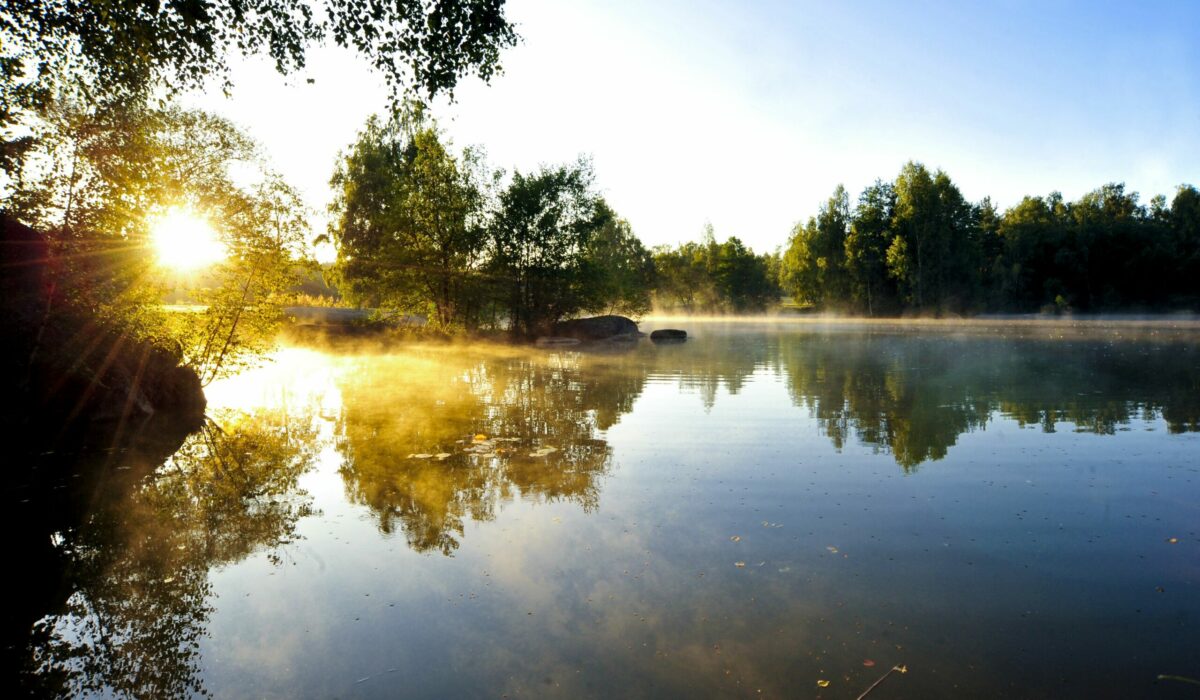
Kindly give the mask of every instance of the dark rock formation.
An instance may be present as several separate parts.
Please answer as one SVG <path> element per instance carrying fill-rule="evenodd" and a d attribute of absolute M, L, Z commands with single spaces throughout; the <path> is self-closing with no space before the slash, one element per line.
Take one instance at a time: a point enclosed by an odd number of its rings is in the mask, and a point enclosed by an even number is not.
<path fill-rule="evenodd" d="M 679 342 L 687 339 L 687 331 L 676 329 L 660 329 L 653 331 L 650 335 L 650 339 L 655 342 Z"/>
<path fill-rule="evenodd" d="M 615 315 L 604 315 L 593 317 L 563 321 L 555 324 L 551 333 L 555 336 L 573 338 L 586 342 L 610 339 L 616 336 L 627 336 L 638 337 L 638 328 L 636 323 L 627 317 Z"/>
<path fill-rule="evenodd" d="M 50 447 L 120 444 L 153 426 L 156 441 L 168 436 L 177 443 L 202 424 L 205 400 L 198 376 L 191 368 L 181 367 L 177 356 L 98 323 L 86 309 L 77 308 L 56 291 L 55 278 L 61 274 L 45 238 L 36 231 L 5 217 L 0 242 L 0 325 L 4 330 L 4 341 L 0 346 L 0 390 L 5 398 L 0 411 L 0 430 L 28 441 L 40 435 Z"/>

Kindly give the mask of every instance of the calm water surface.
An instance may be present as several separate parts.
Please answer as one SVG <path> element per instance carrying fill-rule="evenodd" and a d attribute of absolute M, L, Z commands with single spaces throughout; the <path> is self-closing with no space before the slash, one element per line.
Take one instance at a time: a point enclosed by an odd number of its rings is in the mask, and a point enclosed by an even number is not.
<path fill-rule="evenodd" d="M 907 665 L 872 691 L 871 698 L 990 697 L 1195 697 L 1196 686 L 1155 679 L 1159 673 L 1200 678 L 1200 342 L 1191 332 L 982 327 L 968 329 L 691 323 L 688 343 L 595 354 L 498 348 L 409 347 L 371 353 L 284 348 L 270 365 L 209 388 L 212 428 L 195 437 L 145 481 L 96 489 L 77 518 L 55 527 L 45 561 L 27 562 L 39 583 L 31 594 L 24 678 L 43 692 L 83 695 L 262 697 L 855 697 L 893 665 Z M 137 460 L 156 457 L 121 452 L 114 475 Z"/>

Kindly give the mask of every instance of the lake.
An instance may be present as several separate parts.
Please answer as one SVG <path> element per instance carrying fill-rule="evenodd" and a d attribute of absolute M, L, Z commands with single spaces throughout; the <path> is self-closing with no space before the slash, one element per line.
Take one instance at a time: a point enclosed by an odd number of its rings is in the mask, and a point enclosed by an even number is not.
<path fill-rule="evenodd" d="M 414 697 L 857 697 L 890 669 L 902 665 L 871 692 L 869 698 L 1002 697 L 1195 697 L 1199 687 L 1158 674 L 1200 678 L 1200 334 L 1168 324 L 894 324 L 650 321 L 642 329 L 674 325 L 690 329 L 687 343 L 587 353 L 490 346 L 407 346 L 358 350 L 285 347 L 265 366 L 208 387 L 212 425 L 167 459 L 151 450 L 112 449 L 103 459 L 105 479 L 55 488 L 79 494 L 69 515 L 27 492 L 9 492 L 9 506 L 36 526 L 10 525 L 28 575 L 22 611 L 8 622 L 9 654 L 27 688 L 68 695 L 365 698 Z"/>

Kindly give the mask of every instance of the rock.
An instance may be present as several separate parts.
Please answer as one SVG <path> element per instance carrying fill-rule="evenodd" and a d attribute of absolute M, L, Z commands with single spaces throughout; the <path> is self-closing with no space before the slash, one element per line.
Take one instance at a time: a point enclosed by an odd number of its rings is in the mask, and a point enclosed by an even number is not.
<path fill-rule="evenodd" d="M 554 335 L 564 337 L 577 339 L 581 341 L 593 341 L 609 339 L 615 336 L 630 335 L 637 337 L 638 331 L 637 324 L 632 320 L 626 317 L 615 315 L 606 315 L 594 317 L 568 320 L 556 323 L 553 328 Z"/>
<path fill-rule="evenodd" d="M 651 340 L 655 342 L 680 342 L 687 339 L 687 332 L 679 329 L 660 329 L 652 332 L 650 335 Z"/>

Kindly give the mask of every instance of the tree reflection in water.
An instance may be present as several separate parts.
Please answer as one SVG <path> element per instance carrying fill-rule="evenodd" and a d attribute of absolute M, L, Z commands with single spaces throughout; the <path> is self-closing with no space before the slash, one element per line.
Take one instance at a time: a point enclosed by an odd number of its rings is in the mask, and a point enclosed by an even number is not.
<path fill-rule="evenodd" d="M 37 577 L 60 592 L 34 625 L 22 671 L 24 690 L 39 696 L 107 695 L 141 697 L 173 697 L 204 693 L 199 671 L 199 647 L 211 612 L 209 570 L 266 549 L 276 565 L 283 547 L 293 540 L 297 520 L 312 512 L 309 497 L 297 489 L 297 480 L 310 464 L 316 444 L 313 421 L 272 410 L 250 414 L 225 413 L 192 437 L 160 467 L 145 478 L 98 475 L 69 505 L 76 511 L 72 523 L 56 518 L 41 521 L 52 529 L 27 534 L 52 541 L 54 566 L 38 571 Z M 121 454 L 116 471 L 97 465 L 74 464 L 76 470 L 94 469 L 112 475 L 146 466 L 145 456 L 132 449 Z"/>
<path fill-rule="evenodd" d="M 1135 420 L 1162 417 L 1170 433 L 1200 430 L 1200 346 L 1183 342 L 1147 343 L 979 338 L 949 340 L 938 335 L 796 334 L 783 336 L 780 357 L 793 403 L 806 407 L 838 450 L 852 439 L 890 453 L 907 473 L 925 461 L 942 459 L 961 434 L 986 428 L 997 413 L 1053 433 L 1061 422 L 1072 423 L 1076 431 L 1110 434 Z"/>
<path fill-rule="evenodd" d="M 599 478 L 610 469 L 611 449 L 600 434 L 628 412 L 643 386 L 645 378 L 619 363 L 573 354 L 541 354 L 493 349 L 489 351 L 418 352 L 361 358 L 341 379 L 343 410 L 337 431 L 348 498 L 371 507 L 385 533 L 402 530 L 412 549 L 452 554 L 458 547 L 467 520 L 491 521 L 502 504 L 519 497 L 539 501 L 572 501 L 591 511 L 599 502 Z"/>
<path fill-rule="evenodd" d="M 7 611 L 4 627 L 7 677 L 19 679 L 24 692 L 40 696 L 96 695 L 166 697 L 204 693 L 199 652 L 213 610 L 210 570 L 264 552 L 276 565 L 312 504 L 297 484 L 321 445 L 315 427 L 331 429 L 347 499 L 367 508 L 383 533 L 402 533 L 412 550 L 452 555 L 459 547 L 469 521 L 489 521 L 514 500 L 570 502 L 589 512 L 600 504 L 603 477 L 613 469 L 614 453 L 606 432 L 630 413 L 651 382 L 677 401 L 700 401 L 708 410 L 755 382 L 773 383 L 809 414 L 837 450 L 858 443 L 890 454 L 905 471 L 945 456 L 963 433 L 984 429 L 1002 417 L 1049 432 L 1065 427 L 1107 435 L 1143 419 L 1162 419 L 1171 433 L 1200 429 L 1200 346 L 1193 343 L 1017 338 L 948 338 L 939 334 L 852 332 L 747 332 L 733 325 L 670 347 L 642 343 L 625 354 L 588 354 L 507 348 L 412 347 L 388 353 L 338 356 L 313 353 L 335 382 L 341 406 L 317 420 L 315 404 L 297 413 L 275 408 L 217 416 L 220 426 L 189 438 L 172 458 L 173 445 L 92 454 L 36 457 L 31 481 L 10 486 L 5 518 L 24 575 L 15 579 L 23 606 Z M 699 447 L 718 445 L 723 436 L 711 434 Z"/>

